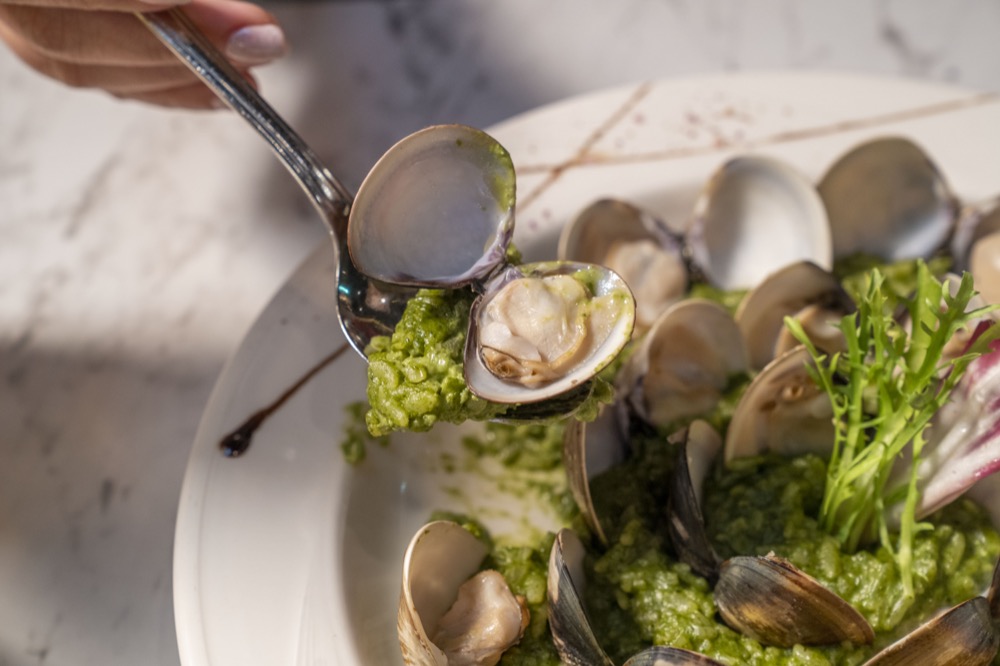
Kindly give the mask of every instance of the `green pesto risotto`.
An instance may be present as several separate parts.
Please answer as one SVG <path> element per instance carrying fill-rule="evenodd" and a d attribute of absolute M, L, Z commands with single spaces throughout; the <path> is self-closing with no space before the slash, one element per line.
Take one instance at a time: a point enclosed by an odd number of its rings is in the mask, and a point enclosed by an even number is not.
<path fill-rule="evenodd" d="M 470 289 L 452 290 L 422 289 L 409 301 L 402 317 L 391 336 L 380 336 L 373 339 L 367 351 L 368 359 L 367 397 L 370 407 L 365 416 L 366 425 L 372 437 L 382 437 L 398 430 L 427 431 L 438 421 L 458 424 L 468 420 L 487 421 L 504 415 L 512 406 L 489 402 L 474 395 L 466 384 L 463 372 L 463 360 L 470 308 L 476 296 Z M 583 421 L 594 420 L 601 404 L 612 402 L 613 394 L 610 381 L 619 366 L 620 358 L 591 381 L 589 394 L 581 404 L 574 403 L 574 417 Z M 593 278 L 587 271 L 578 271 L 573 277 L 584 282 Z"/>
<path fill-rule="evenodd" d="M 847 600 L 867 618 L 877 633 L 876 644 L 867 647 L 843 646 L 783 649 L 767 647 L 728 628 L 718 620 L 709 583 L 672 557 L 664 523 L 666 477 L 673 457 L 670 445 L 652 440 L 640 443 L 636 457 L 595 479 L 591 490 L 609 537 L 608 548 L 589 547 L 586 563 L 588 612 L 601 647 L 619 664 L 649 645 L 669 645 L 690 649 L 729 665 L 773 665 L 861 664 L 876 651 L 919 625 L 934 611 L 957 604 L 984 592 L 1000 552 L 1000 537 L 983 509 L 968 501 L 956 502 L 929 519 L 934 528 L 918 534 L 915 551 L 916 602 L 906 604 L 891 555 L 880 547 L 846 555 L 812 518 L 822 497 L 826 466 L 819 457 L 744 459 L 729 470 L 719 470 L 706 482 L 705 521 L 719 556 L 774 553 L 786 558 Z M 544 583 L 551 536 L 534 549 L 496 547 L 486 565 L 504 574 L 513 592 L 527 598 L 534 619 L 521 644 L 503 655 L 502 665 L 531 666 L 560 663 L 544 625 L 545 612 Z"/>
<path fill-rule="evenodd" d="M 898 556 L 879 538 L 870 546 L 845 548 L 818 519 L 835 464 L 813 455 L 786 457 L 772 455 L 743 458 L 715 468 L 706 480 L 701 506 L 709 539 L 719 557 L 775 554 L 818 580 L 862 614 L 877 634 L 873 646 L 768 647 L 729 628 L 719 620 L 710 583 L 676 558 L 668 535 L 666 506 L 677 448 L 645 426 L 631 440 L 632 455 L 623 463 L 590 480 L 590 493 L 609 543 L 605 547 L 589 537 L 580 515 L 566 516 L 587 547 L 585 604 L 598 644 L 618 664 L 651 645 L 683 647 L 729 665 L 858 665 L 938 612 L 980 595 L 988 588 L 1000 553 L 1000 537 L 986 510 L 967 500 L 956 501 L 924 520 L 908 534 L 905 579 Z M 424 291 L 413 300 L 394 336 L 376 341 L 370 351 L 368 429 L 377 436 L 396 429 L 427 430 L 437 421 L 491 420 L 500 408 L 473 397 L 463 381 L 461 364 L 471 292 Z M 525 598 L 532 617 L 520 643 L 503 653 L 503 666 L 537 666 L 561 663 L 547 628 L 546 579 L 552 534 L 531 546 L 495 545 L 479 527 L 472 527 L 492 548 L 484 566 L 503 573 L 512 592 Z M 884 280 L 847 276 L 845 285 L 859 305 L 858 316 L 844 319 L 843 333 L 852 333 L 851 321 L 874 322 L 871 331 L 884 334 L 900 299 L 916 284 L 925 301 L 939 304 L 944 287 L 932 278 L 933 269 L 919 263 L 891 267 Z M 491 425 L 487 437 L 465 444 L 508 465 L 547 469 L 559 464 L 561 438 L 534 426 L 500 431 Z M 869 383 L 857 385 L 856 398 L 887 393 L 899 368 L 855 345 L 844 368 L 865 369 L 878 359 L 880 371 L 862 373 Z M 908 335 L 919 351 L 942 350 L 950 328 L 927 325 L 926 319 L 967 312 L 964 301 L 953 308 L 929 308 Z M 735 375 L 709 420 L 722 431 L 749 378 Z M 884 414 L 878 419 L 859 407 L 854 428 L 841 428 L 863 437 L 894 421 Z M 932 413 L 945 394 L 912 393 L 897 409 Z M 834 394 L 842 388 L 832 366 L 814 373 Z M 906 350 L 900 333 L 881 346 L 895 362 Z M 935 388 L 935 373 L 927 373 L 912 384 Z M 897 459 L 895 454 L 883 456 L 890 469 Z M 856 336 L 870 332 L 860 323 Z M 552 492 L 551 501 L 566 494 Z"/>
<path fill-rule="evenodd" d="M 468 419 L 487 420 L 503 412 L 506 407 L 487 402 L 473 395 L 465 383 L 462 362 L 470 308 L 475 296 L 470 290 L 437 290 L 425 289 L 419 291 L 408 303 L 404 314 L 391 337 L 376 337 L 368 350 L 368 372 L 367 395 L 370 406 L 365 418 L 370 434 L 382 436 L 397 430 L 427 431 L 438 421 L 460 423 Z"/>

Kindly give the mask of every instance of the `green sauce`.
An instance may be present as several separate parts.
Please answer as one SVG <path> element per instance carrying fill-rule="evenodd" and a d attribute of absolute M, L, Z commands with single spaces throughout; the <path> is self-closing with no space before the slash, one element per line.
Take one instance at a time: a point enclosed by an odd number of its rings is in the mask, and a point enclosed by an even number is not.
<path fill-rule="evenodd" d="M 370 433 L 365 422 L 366 405 L 362 400 L 347 404 L 345 408 L 345 423 L 343 435 L 340 445 L 345 461 L 352 465 L 360 464 L 366 457 L 368 446 L 373 443 L 383 447 L 389 444 L 388 436 L 373 437 Z"/>
<path fill-rule="evenodd" d="M 815 522 L 826 473 L 824 460 L 812 455 L 793 458 L 770 456 L 738 460 L 727 469 L 717 469 L 706 482 L 703 506 L 709 535 L 720 556 L 775 553 L 786 558 L 854 605 L 879 633 L 875 646 L 769 648 L 728 628 L 718 620 L 710 584 L 673 557 L 664 525 L 668 477 L 674 461 L 674 449 L 654 434 L 633 437 L 634 456 L 592 480 L 591 492 L 611 544 L 605 549 L 590 543 L 586 562 L 588 614 L 601 645 L 617 664 L 650 645 L 671 645 L 697 651 L 728 665 L 857 665 L 900 636 L 906 634 L 939 609 L 955 605 L 984 592 L 1000 552 L 1000 537 L 983 509 L 969 501 L 958 501 L 928 519 L 934 527 L 918 535 L 915 556 L 917 603 L 905 604 L 891 554 L 877 548 L 848 555 Z M 481 526 L 465 517 L 437 515 L 461 522 L 493 547 L 484 567 L 500 570 L 514 593 L 525 596 L 533 619 L 520 644 L 505 653 L 501 666 L 555 666 L 560 663 L 548 633 L 545 600 L 547 562 L 553 535 L 541 537 L 535 547 L 494 544 Z M 498 458 L 510 468 L 536 470 L 558 465 L 561 426 L 503 426 L 490 423 L 485 436 L 465 441 L 479 455 Z M 564 516 L 580 534 L 586 533 L 578 516 Z"/>
<path fill-rule="evenodd" d="M 535 666 L 558 665 L 560 661 L 549 634 L 547 620 L 547 563 L 554 535 L 548 535 L 536 548 L 526 547 L 497 547 L 486 561 L 485 568 L 495 569 L 503 575 L 512 592 L 525 598 L 530 614 L 530 622 L 519 644 L 505 652 L 500 662 L 501 666 Z"/>
<path fill-rule="evenodd" d="M 775 553 L 792 561 L 854 605 L 880 634 L 875 647 L 843 646 L 783 649 L 763 646 L 717 622 L 710 585 L 672 557 L 663 526 L 663 471 L 669 467 L 668 446 L 646 442 L 638 458 L 593 484 L 592 491 L 611 542 L 608 550 L 591 550 L 587 563 L 589 613 L 601 645 L 618 664 L 650 644 L 669 645 L 691 649 L 728 664 L 860 664 L 881 647 L 914 628 L 932 612 L 981 594 L 989 583 L 1000 549 L 1000 538 L 983 510 L 970 502 L 957 502 L 929 519 L 935 526 L 917 538 L 918 602 L 910 606 L 904 603 L 891 555 L 881 550 L 842 554 L 835 539 L 823 532 L 812 517 L 822 496 L 826 464 L 813 455 L 795 459 L 769 458 L 740 461 L 734 470 L 719 471 L 707 484 L 704 505 L 707 528 L 720 556 Z M 629 476 L 634 480 L 631 488 L 623 483 Z"/>
<path fill-rule="evenodd" d="M 375 337 L 367 351 L 369 356 L 367 395 L 371 407 L 365 418 L 368 429 L 373 435 L 382 436 L 397 430 L 427 431 L 438 421 L 460 423 L 469 420 L 488 420 L 504 412 L 507 406 L 490 403 L 474 396 L 465 384 L 462 362 L 470 308 L 475 295 L 469 290 L 434 290 L 424 289 L 408 302 L 404 314 L 391 337 Z"/>
<path fill-rule="evenodd" d="M 470 311 L 475 295 L 470 289 L 440 290 L 423 289 L 408 302 L 403 315 L 391 336 L 377 336 L 368 346 L 367 395 L 370 408 L 364 417 L 370 434 L 380 438 L 396 430 L 427 431 L 438 421 L 458 424 L 468 420 L 487 421 L 503 415 L 510 407 L 481 399 L 472 394 L 465 382 L 463 371 L 463 359 Z M 587 398 L 574 412 L 576 418 L 587 422 L 594 419 L 600 406 L 611 402 L 613 395 L 610 380 L 617 365 L 595 378 Z M 579 271 L 573 276 L 585 285 L 594 277 L 587 271 Z M 520 259 L 516 249 L 507 249 L 510 261 Z"/>

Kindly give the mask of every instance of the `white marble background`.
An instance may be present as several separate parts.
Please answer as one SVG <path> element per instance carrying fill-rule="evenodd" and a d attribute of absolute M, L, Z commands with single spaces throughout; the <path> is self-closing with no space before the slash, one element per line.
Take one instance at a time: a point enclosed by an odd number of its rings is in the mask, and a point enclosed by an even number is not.
<path fill-rule="evenodd" d="M 44 665 L 178 664 L 171 599 L 173 525 L 186 459 L 203 406 L 221 366 L 272 293 L 324 234 L 301 195 L 260 141 L 232 114 L 167 112 L 63 87 L 38 77 L 0 48 L 0 666 Z M 454 121 L 483 126 L 564 96 L 622 83 L 730 70 L 819 69 L 897 75 L 1000 91 L 1000 4 L 996 0 L 800 1 L 790 0 L 503 0 L 426 0 L 406 2 L 273 3 L 295 49 L 289 58 L 260 72 L 265 94 L 349 186 L 356 187 L 373 160 L 398 138 L 428 123 Z"/>

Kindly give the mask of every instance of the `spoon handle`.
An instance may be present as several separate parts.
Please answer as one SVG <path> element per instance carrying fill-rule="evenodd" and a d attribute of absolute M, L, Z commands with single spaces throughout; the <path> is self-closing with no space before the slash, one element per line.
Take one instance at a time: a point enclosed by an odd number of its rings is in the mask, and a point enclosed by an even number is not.
<path fill-rule="evenodd" d="M 260 134 L 310 197 L 335 237 L 339 247 L 345 250 L 347 213 L 354 197 L 321 163 L 304 142 L 200 31 L 180 9 L 173 8 L 153 13 L 137 13 L 138 18 L 226 104 L 234 110 Z"/>
<path fill-rule="evenodd" d="M 361 274 L 350 258 L 347 242 L 348 216 L 354 197 L 321 163 L 305 143 L 209 41 L 181 10 L 176 8 L 153 13 L 138 13 L 138 18 L 225 103 L 235 111 L 263 137 L 312 201 L 330 232 L 338 254 L 337 295 L 339 321 L 348 341 L 357 353 L 366 358 L 366 348 L 373 337 L 391 334 L 414 290 L 376 282 Z"/>

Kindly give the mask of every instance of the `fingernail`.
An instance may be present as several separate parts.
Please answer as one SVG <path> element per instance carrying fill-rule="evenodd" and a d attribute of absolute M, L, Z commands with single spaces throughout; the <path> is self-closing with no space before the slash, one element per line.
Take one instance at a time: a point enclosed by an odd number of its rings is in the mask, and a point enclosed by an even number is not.
<path fill-rule="evenodd" d="M 279 26 L 271 24 L 244 27 L 231 34 L 226 46 L 226 55 L 230 58 L 248 64 L 260 64 L 269 62 L 285 54 L 287 49 L 284 33 Z"/>

